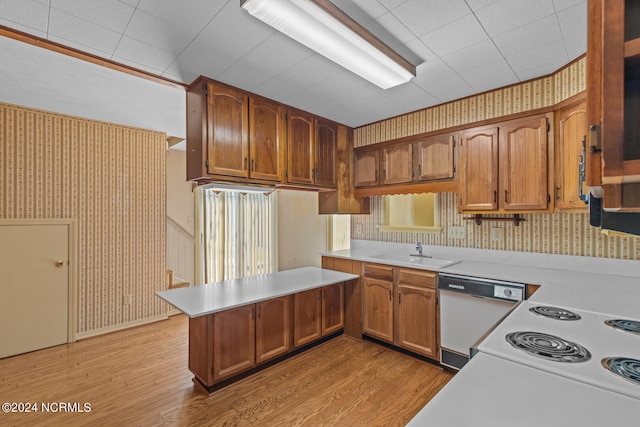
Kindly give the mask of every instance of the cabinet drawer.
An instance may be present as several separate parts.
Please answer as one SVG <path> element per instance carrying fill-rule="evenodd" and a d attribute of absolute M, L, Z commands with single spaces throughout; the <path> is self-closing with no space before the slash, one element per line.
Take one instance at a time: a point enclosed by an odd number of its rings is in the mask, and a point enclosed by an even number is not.
<path fill-rule="evenodd" d="M 398 274 L 398 280 L 400 283 L 423 287 L 436 289 L 436 280 L 437 274 L 433 272 L 427 271 L 418 270 L 410 269 L 399 269 Z"/>
<path fill-rule="evenodd" d="M 364 264 L 364 276 L 367 277 L 380 279 L 384 280 L 393 281 L 393 267 L 375 264 Z"/>

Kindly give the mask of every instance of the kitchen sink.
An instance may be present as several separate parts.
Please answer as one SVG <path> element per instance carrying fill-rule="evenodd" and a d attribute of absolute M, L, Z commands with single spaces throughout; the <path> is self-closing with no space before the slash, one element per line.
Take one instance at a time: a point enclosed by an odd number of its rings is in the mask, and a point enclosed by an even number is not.
<path fill-rule="evenodd" d="M 443 268 L 460 262 L 460 261 L 435 258 L 430 257 L 425 255 L 393 253 L 389 252 L 390 253 L 383 253 L 369 256 L 372 259 L 378 259 L 384 261 L 391 261 L 395 263 L 411 266 L 429 268 Z"/>

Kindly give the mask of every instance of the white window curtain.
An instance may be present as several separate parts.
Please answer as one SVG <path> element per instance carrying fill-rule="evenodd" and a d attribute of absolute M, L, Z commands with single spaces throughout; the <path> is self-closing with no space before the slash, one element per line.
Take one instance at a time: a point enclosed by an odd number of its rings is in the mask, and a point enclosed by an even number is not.
<path fill-rule="evenodd" d="M 208 283 L 270 273 L 277 270 L 277 192 L 273 191 L 269 192 L 204 186 L 198 188 L 198 202 L 200 247 L 198 253 L 200 283 Z"/>

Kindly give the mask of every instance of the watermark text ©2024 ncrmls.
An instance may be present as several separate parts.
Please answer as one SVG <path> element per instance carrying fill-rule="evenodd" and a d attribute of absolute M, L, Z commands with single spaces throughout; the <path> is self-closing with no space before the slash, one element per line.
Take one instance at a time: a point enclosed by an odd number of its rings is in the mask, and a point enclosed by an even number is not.
<path fill-rule="evenodd" d="M 7 413 L 26 413 L 33 412 L 56 413 L 87 413 L 92 411 L 91 403 L 87 402 L 4 402 L 2 405 L 2 412 Z"/>

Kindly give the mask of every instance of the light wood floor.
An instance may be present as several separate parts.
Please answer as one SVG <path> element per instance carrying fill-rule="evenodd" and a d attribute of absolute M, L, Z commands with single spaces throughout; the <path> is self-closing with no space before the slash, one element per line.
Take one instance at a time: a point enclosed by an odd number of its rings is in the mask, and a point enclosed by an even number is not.
<path fill-rule="evenodd" d="M 367 341 L 361 343 L 342 336 L 231 385 L 208 396 L 193 384 L 187 365 L 188 322 L 185 316 L 179 315 L 165 321 L 0 360 L 0 402 L 56 403 L 89 403 L 92 411 L 81 413 L 0 413 L 0 425 L 57 425 L 141 426 L 174 425 L 207 426 L 229 425 L 248 426 L 333 425 L 356 426 L 402 426 L 448 382 L 452 374 L 437 367 Z"/>

